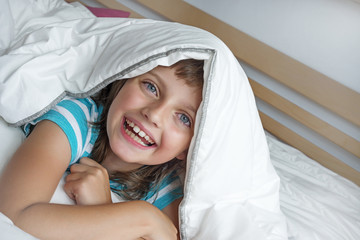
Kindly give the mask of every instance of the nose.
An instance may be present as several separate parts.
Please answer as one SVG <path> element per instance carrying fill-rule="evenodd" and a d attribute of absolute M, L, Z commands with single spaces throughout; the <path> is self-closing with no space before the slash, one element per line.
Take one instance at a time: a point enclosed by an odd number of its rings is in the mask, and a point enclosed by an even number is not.
<path fill-rule="evenodd" d="M 142 109 L 142 113 L 145 118 L 146 119 L 152 124 L 157 127 L 162 127 L 166 119 L 166 115 L 168 111 L 168 106 L 165 104 L 160 102 L 156 102 L 148 105 Z"/>

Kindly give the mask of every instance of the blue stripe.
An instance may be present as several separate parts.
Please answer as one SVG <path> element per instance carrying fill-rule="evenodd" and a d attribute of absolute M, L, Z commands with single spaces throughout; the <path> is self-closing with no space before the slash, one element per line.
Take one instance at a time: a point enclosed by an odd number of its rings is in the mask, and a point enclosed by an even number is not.
<path fill-rule="evenodd" d="M 145 197 L 141 199 L 147 201 L 155 206 L 161 210 L 163 209 L 177 199 L 181 198 L 183 195 L 182 185 L 179 177 L 173 173 L 171 175 L 167 177 L 161 182 L 159 186 L 159 190 L 157 187 L 153 187 L 150 191 Z M 171 185 L 175 186 L 175 188 L 161 196 L 157 196 L 155 195 L 159 193 L 159 191 L 169 185 Z M 118 183 L 111 180 L 110 179 L 110 184 L 111 188 L 119 190 L 122 190 L 122 185 Z M 150 199 L 155 196 L 155 200 Z"/>
<path fill-rule="evenodd" d="M 183 195 L 182 187 L 180 186 L 179 186 L 173 190 L 174 191 L 169 192 L 165 195 L 159 198 L 157 198 L 153 204 L 155 206 L 161 210 L 162 210 L 167 206 L 177 199 L 181 198 Z"/>
<path fill-rule="evenodd" d="M 157 197 L 156 198 L 154 202 L 150 202 L 155 206 L 157 207 L 161 210 L 175 200 L 183 196 L 183 193 L 180 179 L 176 174 L 176 172 L 173 172 L 162 181 L 159 186 L 155 187 L 153 187 L 146 197 L 145 197 L 141 200 L 150 201 L 151 198 L 155 196 Z M 164 195 L 160 196 L 156 196 L 159 192 L 163 189 L 170 185 L 176 185 L 175 189 L 165 193 Z"/>
<path fill-rule="evenodd" d="M 89 114 L 91 117 L 92 110 L 93 112 L 93 107 L 97 105 L 95 103 L 92 99 L 88 98 L 85 98 L 81 99 L 76 99 L 80 102 L 84 104 L 87 108 Z M 91 120 L 93 119 L 89 119 L 87 120 Z"/>
<path fill-rule="evenodd" d="M 90 117 L 91 118 L 86 120 L 89 122 L 96 122 L 100 120 L 101 115 L 103 108 L 101 105 L 98 109 L 96 103 L 90 98 L 85 98 L 83 99 L 76 99 L 80 102 L 84 104 L 87 108 Z M 88 127 L 91 127 L 91 136 L 90 143 L 93 145 L 95 142 L 98 136 L 98 129 L 94 127 L 90 126 Z M 90 155 L 90 153 L 86 153 L 89 154 L 86 156 Z"/>
<path fill-rule="evenodd" d="M 84 149 L 84 147 L 86 143 L 86 138 L 88 134 L 88 123 L 87 118 L 81 107 L 74 102 L 70 100 L 63 100 L 65 101 L 61 101 L 58 105 L 65 108 L 66 109 L 73 115 L 76 120 L 78 126 L 80 130 L 82 140 L 82 144 L 81 149 Z"/>

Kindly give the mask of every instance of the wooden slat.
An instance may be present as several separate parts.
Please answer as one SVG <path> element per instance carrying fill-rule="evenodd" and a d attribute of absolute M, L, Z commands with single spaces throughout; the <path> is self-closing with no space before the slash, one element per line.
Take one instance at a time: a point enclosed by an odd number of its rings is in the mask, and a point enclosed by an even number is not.
<path fill-rule="evenodd" d="M 360 102 L 360 94 L 340 84 L 326 76 L 310 68 L 296 60 L 259 41 L 240 31 L 181 0 L 137 0 L 142 4 L 173 21 L 195 26 L 211 32 L 223 40 L 238 58 L 303 95 L 360 127 L 360 107 L 357 106 Z M 340 95 L 341 98 L 335 97 Z"/>
<path fill-rule="evenodd" d="M 253 80 L 250 79 L 250 83 L 254 92 L 256 96 L 299 122 L 321 135 L 328 139 L 339 146 L 360 158 L 360 142 L 337 129 L 326 122 L 318 118 L 312 114 L 294 104 L 270 90 Z"/>
<path fill-rule="evenodd" d="M 320 164 L 342 176 L 352 181 L 360 187 L 360 173 L 346 164 L 320 148 L 305 139 L 265 114 L 260 112 L 261 120 L 265 129 L 271 133 L 274 133 L 279 139 L 301 151 L 312 159 L 316 159 Z"/>

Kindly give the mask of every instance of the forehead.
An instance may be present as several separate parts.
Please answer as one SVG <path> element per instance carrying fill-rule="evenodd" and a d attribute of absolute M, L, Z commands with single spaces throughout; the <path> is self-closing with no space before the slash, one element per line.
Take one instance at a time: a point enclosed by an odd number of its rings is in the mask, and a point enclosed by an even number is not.
<path fill-rule="evenodd" d="M 178 72 L 179 67 L 171 67 L 157 66 L 157 67 L 153 69 L 149 72 L 146 74 L 149 74 L 161 80 L 169 82 L 173 82 L 176 80 L 183 84 L 193 87 L 193 89 L 197 89 L 202 88 L 203 84 L 203 80 L 197 76 L 195 72 L 185 77 L 184 74 Z"/>

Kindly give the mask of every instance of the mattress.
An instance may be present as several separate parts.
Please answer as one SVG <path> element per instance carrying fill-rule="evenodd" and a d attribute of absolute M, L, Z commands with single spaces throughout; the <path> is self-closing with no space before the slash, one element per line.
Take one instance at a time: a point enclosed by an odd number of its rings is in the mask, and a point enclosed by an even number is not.
<path fill-rule="evenodd" d="M 280 203 L 281 209 L 287 218 L 288 232 L 289 239 L 305 240 L 310 239 L 318 240 L 323 239 L 331 239 L 338 240 L 343 239 L 350 240 L 360 239 L 360 189 L 357 185 L 324 167 L 315 161 L 309 158 L 301 152 L 294 148 L 283 143 L 270 134 L 267 134 L 267 140 L 269 145 L 271 160 L 281 180 L 280 191 Z"/>

